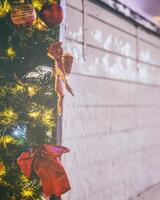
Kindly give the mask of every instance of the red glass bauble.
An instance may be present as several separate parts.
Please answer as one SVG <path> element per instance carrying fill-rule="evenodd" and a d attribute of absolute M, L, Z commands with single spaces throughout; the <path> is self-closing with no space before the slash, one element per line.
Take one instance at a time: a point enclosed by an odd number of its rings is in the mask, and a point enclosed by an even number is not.
<path fill-rule="evenodd" d="M 52 5 L 44 5 L 44 6 L 40 12 L 40 17 L 49 28 L 50 26 L 50 28 L 58 25 L 62 22 L 63 18 L 63 10 L 61 6 L 59 5 L 54 4 Z"/>
<path fill-rule="evenodd" d="M 31 26 L 32 24 L 36 19 L 36 12 L 34 8 L 33 8 L 31 4 L 16 4 L 15 6 L 14 4 L 11 12 L 11 19 L 14 24 L 18 26 Z"/>

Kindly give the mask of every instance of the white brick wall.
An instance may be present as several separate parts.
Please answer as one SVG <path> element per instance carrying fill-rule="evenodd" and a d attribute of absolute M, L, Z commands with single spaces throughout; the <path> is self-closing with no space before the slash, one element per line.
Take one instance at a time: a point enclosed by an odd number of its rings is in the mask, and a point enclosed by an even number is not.
<path fill-rule="evenodd" d="M 65 49 L 75 55 L 72 77 L 70 77 L 70 82 L 75 91 L 75 96 L 74 98 L 67 94 L 64 102 L 64 111 L 62 127 L 62 144 L 70 148 L 71 152 L 63 156 L 63 162 L 70 179 L 72 190 L 63 196 L 63 200 L 129 200 L 150 186 L 160 181 L 160 175 L 159 171 L 160 161 L 160 127 L 159 123 L 160 119 L 160 57 L 159 55 L 160 39 L 150 33 L 138 28 L 107 10 L 87 0 L 87 29 L 85 37 L 87 39 L 86 60 L 84 60 L 83 53 L 83 8 L 81 0 L 68 0 L 66 12 L 67 18 L 66 22 Z"/>

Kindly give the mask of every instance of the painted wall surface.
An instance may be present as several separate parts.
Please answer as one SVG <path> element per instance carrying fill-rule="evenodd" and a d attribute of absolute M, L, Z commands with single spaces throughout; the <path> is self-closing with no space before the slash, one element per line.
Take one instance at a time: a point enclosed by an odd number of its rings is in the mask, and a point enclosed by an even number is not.
<path fill-rule="evenodd" d="M 160 38 L 157 37 L 139 27 L 136 27 L 129 22 L 106 9 L 86 0 L 86 6 L 83 5 L 81 0 L 67 0 L 66 11 L 65 49 L 73 54 L 75 58 L 73 68 L 73 72 L 70 78 L 70 83 L 74 89 L 75 93 L 75 98 L 66 93 L 64 104 L 64 111 L 62 123 L 62 144 L 70 148 L 71 152 L 63 156 L 63 162 L 71 182 L 72 190 L 63 196 L 63 200 L 130 200 L 150 186 L 156 183 L 160 182 L 160 79 Z"/>

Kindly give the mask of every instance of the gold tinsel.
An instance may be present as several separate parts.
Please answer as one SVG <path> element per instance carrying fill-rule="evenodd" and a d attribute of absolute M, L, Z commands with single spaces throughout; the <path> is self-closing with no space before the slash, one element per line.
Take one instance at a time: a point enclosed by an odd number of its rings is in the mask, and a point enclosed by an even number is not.
<path fill-rule="evenodd" d="M 47 31 L 48 30 L 48 26 L 39 18 L 36 18 L 38 19 L 34 21 L 33 24 L 33 25 L 37 30 L 42 31 Z"/>

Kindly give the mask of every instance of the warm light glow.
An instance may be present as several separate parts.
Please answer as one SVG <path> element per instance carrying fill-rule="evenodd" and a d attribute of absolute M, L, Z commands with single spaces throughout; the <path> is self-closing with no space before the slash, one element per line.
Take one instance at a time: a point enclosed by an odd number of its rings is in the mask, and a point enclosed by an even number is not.
<path fill-rule="evenodd" d="M 24 87 L 21 85 L 17 84 L 14 88 L 11 89 L 12 93 L 15 94 L 18 92 L 23 92 L 24 91 Z"/>
<path fill-rule="evenodd" d="M 45 110 L 43 114 L 42 115 L 42 121 L 44 124 L 45 125 L 50 128 L 55 127 L 55 124 L 53 114 L 53 109 L 48 109 L 50 110 Z"/>
<path fill-rule="evenodd" d="M 160 24 L 160 16 L 155 16 L 154 18 L 153 16 L 153 21 L 156 23 Z"/>
<path fill-rule="evenodd" d="M 0 17 L 4 17 L 11 9 L 11 5 L 9 4 L 7 0 L 5 0 L 2 5 L 2 2 L 0 5 Z"/>
<path fill-rule="evenodd" d="M 42 9 L 43 5 L 40 0 L 32 0 L 32 4 L 34 8 L 40 11 Z"/>
<path fill-rule="evenodd" d="M 10 136 L 5 136 L 4 139 L 5 144 L 11 144 L 15 142 L 14 138 Z"/>
<path fill-rule="evenodd" d="M 23 193 L 21 193 L 24 198 L 31 197 L 33 196 L 34 192 L 32 188 L 26 188 L 21 192 Z"/>
<path fill-rule="evenodd" d="M 38 111 L 36 110 L 35 112 L 34 110 L 29 112 L 28 115 L 29 117 L 35 119 L 33 120 L 38 120 L 38 122 L 39 122 L 45 126 L 50 129 L 51 128 L 55 127 L 54 112 L 54 110 L 52 109 L 47 109 L 43 107 L 42 107 L 38 109 Z M 35 105 L 34 105 L 35 107 L 37 106 Z"/>
<path fill-rule="evenodd" d="M 36 86 L 29 86 L 28 89 L 28 96 L 32 97 L 33 96 L 37 93 L 38 87 Z"/>
<path fill-rule="evenodd" d="M 7 108 L 2 112 L 0 112 L 0 124 L 2 125 L 6 125 L 13 124 L 17 121 L 18 117 L 17 113 L 16 113 L 11 109 L 13 108 Z"/>
<path fill-rule="evenodd" d="M 36 119 L 40 116 L 40 111 L 33 111 L 35 112 L 30 112 L 28 113 L 29 117 Z"/>
<path fill-rule="evenodd" d="M 14 58 L 16 54 L 13 48 L 11 47 L 7 49 L 7 56 L 11 58 Z"/>
<path fill-rule="evenodd" d="M 7 145 L 10 144 L 14 144 L 15 143 L 15 139 L 12 137 L 8 135 L 0 137 L 0 145 L 4 147 L 5 148 L 7 148 Z"/>

